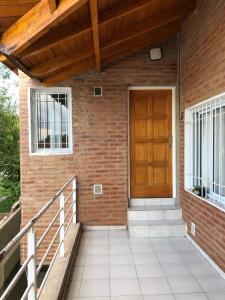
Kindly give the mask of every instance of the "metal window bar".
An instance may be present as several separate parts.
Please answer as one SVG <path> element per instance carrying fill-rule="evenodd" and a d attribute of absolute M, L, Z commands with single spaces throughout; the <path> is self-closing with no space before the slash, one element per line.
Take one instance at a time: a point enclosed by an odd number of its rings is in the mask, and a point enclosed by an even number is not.
<path fill-rule="evenodd" d="M 21 299 L 35 300 L 38 299 L 54 262 L 59 252 L 60 252 L 60 256 L 64 255 L 64 241 L 66 237 L 66 234 L 72 221 L 72 219 L 75 224 L 76 216 L 76 203 L 77 199 L 76 195 L 77 187 L 77 177 L 73 176 L 70 180 L 66 182 L 60 190 L 49 200 L 21 230 L 5 247 L 0 253 L 0 263 L 9 253 L 21 240 L 28 233 L 28 245 L 27 243 L 28 251 L 28 256 L 0 298 L 0 300 L 5 300 L 10 293 L 20 277 L 27 268 L 28 276 L 28 280 L 27 287 L 23 294 Z M 51 221 L 40 238 L 38 242 L 36 242 L 35 237 L 35 230 L 34 225 L 51 206 L 60 197 L 60 207 L 56 214 Z M 60 224 L 47 249 L 41 259 L 40 263 L 38 267 L 36 267 L 36 251 L 55 222 L 58 216 L 60 219 Z M 59 243 L 51 261 L 47 272 L 42 282 L 40 287 L 37 292 L 36 284 L 37 280 L 36 278 L 50 250 L 56 239 L 56 238 L 60 233 L 60 238 Z M 65 202 L 64 193 L 66 189 L 72 183 L 72 191 L 66 201 L 72 196 L 72 203 L 69 207 L 68 211 L 71 212 L 71 216 L 65 230 L 65 217 L 64 210 Z M 67 211 L 67 217 L 69 214 Z"/>
<path fill-rule="evenodd" d="M 36 150 L 54 149 L 59 148 L 59 149 L 66 148 L 70 147 L 69 139 L 70 113 L 71 108 L 68 99 L 68 95 L 65 91 L 60 94 L 53 91 L 45 92 L 41 92 L 37 90 L 32 94 L 31 103 L 31 111 L 36 107 L 37 112 L 35 118 L 31 115 L 32 119 L 31 122 L 33 125 L 34 131 L 38 133 L 32 137 L 32 144 Z M 52 109 L 53 121 L 49 120 L 48 116 L 50 108 Z M 64 121 L 62 115 L 64 107 L 68 111 L 64 116 L 65 120 Z M 51 101 L 47 98 L 52 95 L 54 95 L 58 95 Z M 63 126 L 65 126 L 65 137 L 63 137 Z M 65 100 L 65 105 L 61 104 L 61 99 Z M 49 106 L 52 101 L 53 105 Z M 57 113 L 58 118 L 55 117 Z"/>
<path fill-rule="evenodd" d="M 195 186 L 199 186 L 201 190 L 201 197 L 206 199 L 216 205 L 225 209 L 225 197 L 223 193 L 224 189 L 224 185 L 222 165 L 221 161 L 223 160 L 222 154 L 224 150 L 225 146 L 224 138 L 222 138 L 223 132 L 223 125 L 222 116 L 225 115 L 225 92 L 222 96 L 220 95 L 186 110 L 191 115 L 190 119 L 191 123 L 191 127 L 187 122 L 185 130 L 193 131 L 185 136 L 192 136 L 189 145 L 186 145 L 185 150 L 193 153 L 193 160 L 191 165 L 192 171 L 188 166 L 185 171 L 185 176 L 192 176 L 192 181 L 187 180 L 186 182 L 192 182 L 193 186 L 191 188 L 190 184 L 186 187 L 192 190 Z"/>

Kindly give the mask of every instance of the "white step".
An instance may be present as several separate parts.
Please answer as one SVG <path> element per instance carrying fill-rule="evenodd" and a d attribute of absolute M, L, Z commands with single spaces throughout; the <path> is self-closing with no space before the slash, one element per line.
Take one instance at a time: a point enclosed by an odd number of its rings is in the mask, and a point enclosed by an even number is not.
<path fill-rule="evenodd" d="M 133 206 L 129 208 L 128 209 L 128 221 L 137 220 L 163 220 L 168 219 L 166 220 L 175 219 L 181 219 L 182 217 L 182 211 L 179 205 L 151 205 L 147 206 Z"/>
<path fill-rule="evenodd" d="M 131 198 L 129 201 L 129 205 L 130 207 L 137 206 L 143 206 L 160 205 L 174 205 L 176 201 L 176 199 L 174 198 Z"/>
<path fill-rule="evenodd" d="M 186 226 L 183 220 L 168 220 L 146 221 L 142 221 L 138 220 L 140 221 L 129 221 L 128 226 L 128 230 L 131 237 L 176 237 L 185 236 L 186 234 Z"/>

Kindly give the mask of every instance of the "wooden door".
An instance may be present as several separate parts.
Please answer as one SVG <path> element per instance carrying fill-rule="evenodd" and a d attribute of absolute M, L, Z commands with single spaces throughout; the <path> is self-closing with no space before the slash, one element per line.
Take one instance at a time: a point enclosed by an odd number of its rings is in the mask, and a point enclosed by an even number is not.
<path fill-rule="evenodd" d="M 132 90 L 130 93 L 130 148 L 131 184 L 131 198 L 172 197 L 172 111 L 172 90 Z"/>

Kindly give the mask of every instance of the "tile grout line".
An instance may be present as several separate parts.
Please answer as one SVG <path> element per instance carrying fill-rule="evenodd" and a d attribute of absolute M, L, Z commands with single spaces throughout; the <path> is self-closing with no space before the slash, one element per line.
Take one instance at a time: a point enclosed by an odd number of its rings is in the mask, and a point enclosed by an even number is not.
<path fill-rule="evenodd" d="M 164 277 L 171 291 L 171 294 L 174 299 L 175 300 L 176 300 L 176 298 L 171 286 L 168 280 L 166 273 L 165 273 L 163 268 L 162 267 L 161 263 L 156 253 L 156 251 L 153 246 L 153 250 L 157 260 L 160 266 L 160 268 L 161 268 L 164 275 Z M 169 240 L 169 244 L 173 247 L 171 248 L 174 248 L 170 240 L 171 239 L 167 239 Z"/>
<path fill-rule="evenodd" d="M 141 293 L 141 296 L 142 300 L 144 300 L 144 297 L 140 282 L 139 275 L 138 277 L 137 267 L 134 259 L 134 255 L 132 249 L 130 240 L 130 236 L 128 236 L 129 245 L 130 245 L 132 259 L 134 264 L 134 267 L 136 272 L 139 285 Z"/>

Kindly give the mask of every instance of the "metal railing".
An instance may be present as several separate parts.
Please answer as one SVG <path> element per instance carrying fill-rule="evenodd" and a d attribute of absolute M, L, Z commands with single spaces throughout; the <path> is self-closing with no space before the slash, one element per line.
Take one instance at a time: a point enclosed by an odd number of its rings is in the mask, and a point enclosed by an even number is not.
<path fill-rule="evenodd" d="M 76 212 L 77 190 L 77 177 L 73 176 L 70 180 L 66 182 L 62 188 L 50 199 L 20 231 L 6 246 L 0 253 L 0 262 L 9 254 L 14 247 L 18 245 L 27 233 L 27 257 L 18 271 L 0 298 L 0 300 L 5 300 L 10 294 L 15 285 L 25 271 L 27 274 L 27 287 L 22 296 L 21 299 L 35 300 L 39 299 L 41 292 L 56 258 L 59 253 L 59 257 L 64 257 L 64 247 L 65 237 L 71 223 L 76 224 Z M 59 208 L 46 228 L 38 240 L 36 238 L 36 231 L 34 227 L 36 223 L 55 202 L 56 204 L 58 199 Z M 58 244 L 51 260 L 47 271 L 43 279 L 39 288 L 37 290 L 37 277 L 48 256 L 52 248 L 59 239 Z M 45 239 L 47 235 L 56 223 L 58 228 L 55 232 L 37 266 L 37 251 L 38 249 Z M 65 192 L 71 183 L 71 191 L 65 199 Z M 65 220 L 70 216 L 70 217 L 66 224 Z M 66 205 L 68 206 L 66 213 L 65 211 Z"/>

